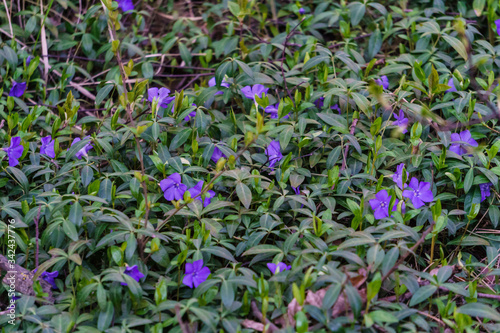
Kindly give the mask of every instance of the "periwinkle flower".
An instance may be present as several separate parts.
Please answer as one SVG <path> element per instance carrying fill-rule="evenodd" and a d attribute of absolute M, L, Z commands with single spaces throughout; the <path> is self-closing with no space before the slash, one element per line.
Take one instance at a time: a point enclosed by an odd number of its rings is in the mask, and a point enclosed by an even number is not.
<path fill-rule="evenodd" d="M 269 167 L 273 168 L 272 167 L 283 158 L 283 156 L 280 149 L 280 142 L 276 140 L 274 140 L 269 144 L 265 150 L 265 154 L 267 155 L 269 162 Z"/>
<path fill-rule="evenodd" d="M 203 267 L 203 260 L 201 259 L 190 263 L 186 263 L 185 274 L 182 283 L 190 288 L 196 288 L 205 281 L 206 281 L 210 274 L 210 269 L 207 267 Z"/>
<path fill-rule="evenodd" d="M 267 95 L 267 93 L 269 89 L 264 86 L 260 84 L 255 84 L 257 85 L 249 86 L 245 86 L 245 87 L 241 89 L 241 93 L 247 98 L 254 100 L 257 95 L 260 99 L 262 96 L 262 94 Z"/>
<path fill-rule="evenodd" d="M 454 84 L 453 78 L 450 78 L 447 85 L 450 86 L 450 89 L 446 90 L 446 92 L 457 92 L 457 90 Z"/>
<path fill-rule="evenodd" d="M 169 103 L 175 99 L 175 97 L 169 97 L 170 91 L 169 89 L 165 88 L 155 88 L 157 87 L 148 89 L 148 101 L 152 103 L 155 98 L 158 102 L 158 106 L 159 105 L 163 108 L 167 107 Z"/>
<path fill-rule="evenodd" d="M 29 67 L 29 65 L 31 61 L 33 58 L 30 54 L 26 59 L 26 67 Z"/>
<path fill-rule="evenodd" d="M 215 192 L 211 190 L 205 192 L 203 201 L 201 196 L 198 196 L 203 188 L 204 181 L 199 181 L 196 185 L 188 190 L 191 196 L 191 198 L 195 198 L 196 196 L 196 200 L 198 200 L 202 201 L 204 207 L 208 206 L 211 202 L 211 198 L 215 197 Z"/>
<path fill-rule="evenodd" d="M 303 15 L 305 14 L 305 8 L 300 8 L 299 11 L 300 14 Z"/>
<path fill-rule="evenodd" d="M 377 193 L 376 194 L 374 199 L 369 200 L 369 203 L 371 207 L 374 212 L 374 216 L 376 219 L 380 219 L 384 218 L 389 217 L 389 207 L 391 199 L 391 198 L 388 194 L 387 190 L 383 189 L 385 190 L 381 190 Z"/>
<path fill-rule="evenodd" d="M 434 198 L 433 194 L 430 187 L 430 183 L 426 182 L 419 182 L 414 176 L 411 180 L 407 189 L 403 191 L 403 196 L 410 199 L 412 202 L 413 206 L 417 209 L 425 205 L 425 202 L 432 202 Z"/>
<path fill-rule="evenodd" d="M 21 138 L 18 136 L 11 138 L 11 143 L 9 147 L 4 149 L 8 157 L 9 161 L 9 165 L 10 167 L 14 167 L 18 165 L 19 163 L 18 159 L 21 158 L 22 154 L 23 154 L 24 148 L 21 144 Z"/>
<path fill-rule="evenodd" d="M 265 108 L 264 111 L 265 112 L 270 114 L 270 118 L 273 119 L 278 119 L 279 115 L 278 114 L 279 107 L 279 103 L 274 104 L 276 105 L 270 105 Z M 286 115 L 282 118 L 285 119 L 286 119 L 290 116 Z"/>
<path fill-rule="evenodd" d="M 210 79 L 208 83 L 209 87 L 217 86 L 216 85 L 216 81 L 215 77 L 214 77 Z M 220 85 L 222 87 L 230 88 L 230 84 L 226 81 L 223 79 Z M 220 95 L 224 93 L 223 91 L 218 91 L 214 94 L 216 95 Z"/>
<path fill-rule="evenodd" d="M 296 187 L 291 186 L 293 187 L 292 188 L 296 195 L 300 195 L 300 186 Z"/>
<path fill-rule="evenodd" d="M 127 266 L 124 272 L 124 274 L 125 274 L 131 277 L 138 282 L 141 281 L 139 280 L 145 276 L 138 268 L 137 265 L 133 265 L 135 266 Z M 126 286 L 127 286 L 127 283 L 123 282 L 121 282 L 121 285 Z"/>
<path fill-rule="evenodd" d="M 376 79 L 375 82 L 379 85 L 383 87 L 383 89 L 387 90 L 389 87 L 389 82 L 388 77 L 384 75 L 385 76 L 381 76 L 380 79 Z"/>
<path fill-rule="evenodd" d="M 331 109 L 334 110 L 338 111 L 339 114 L 341 114 L 341 110 L 338 104 L 336 104 L 332 106 Z"/>
<path fill-rule="evenodd" d="M 55 278 L 57 278 L 59 273 L 58 271 L 50 272 L 46 272 L 46 271 L 41 274 L 41 278 L 45 281 L 49 283 L 52 287 L 54 289 L 58 288 L 55 282 Z"/>
<path fill-rule="evenodd" d="M 393 120 L 392 125 L 400 126 L 399 127 L 404 135 L 406 133 L 408 132 L 407 129 L 409 120 L 406 117 L 405 119 L 405 115 L 402 109 L 400 109 L 399 114 L 399 115 L 394 114 L 396 121 L 394 121 Z"/>
<path fill-rule="evenodd" d="M 134 5 L 132 1 L 133 0 L 115 0 L 118 2 L 119 8 L 120 8 L 125 12 L 129 11 L 134 9 Z"/>
<path fill-rule="evenodd" d="M 498 19 L 494 21 L 496 27 L 496 31 L 499 36 L 500 34 L 500 19 Z"/>
<path fill-rule="evenodd" d="M 291 265 L 286 265 L 285 263 L 281 262 L 277 263 L 279 264 L 269 263 L 267 263 L 267 266 L 269 270 L 270 270 L 272 274 L 277 274 L 284 271 L 289 270 L 291 270 Z"/>
<path fill-rule="evenodd" d="M 478 143 L 471 137 L 471 134 L 469 130 L 465 130 L 460 133 L 461 134 L 455 133 L 451 133 L 451 138 L 452 142 L 465 142 L 463 143 L 456 143 L 451 145 L 449 149 L 451 151 L 459 155 L 462 155 L 467 153 L 466 147 L 469 146 L 473 147 L 477 147 Z"/>
<path fill-rule="evenodd" d="M 79 159 L 80 159 L 84 156 L 87 156 L 89 151 L 93 148 L 93 146 L 91 142 L 89 142 L 74 155 Z M 82 140 L 79 138 L 75 138 L 72 143 L 71 146 Z M 90 137 L 91 136 L 86 136 L 82 139 L 89 139 Z"/>
<path fill-rule="evenodd" d="M 55 141 L 54 139 L 53 141 L 50 135 L 42 138 L 41 137 L 41 142 L 40 153 L 43 154 L 44 154 L 52 158 L 55 158 L 55 151 L 54 147 Z"/>
<path fill-rule="evenodd" d="M 487 182 L 489 183 L 484 183 L 479 185 L 480 190 L 481 194 L 481 202 L 482 202 L 491 195 L 490 188 L 492 185 L 492 183 L 491 183 Z"/>
<path fill-rule="evenodd" d="M 9 96 L 16 97 L 18 98 L 22 96 L 26 90 L 27 84 L 26 82 L 18 82 L 14 81 L 11 89 L 9 93 Z"/>
<path fill-rule="evenodd" d="M 217 163 L 220 158 L 222 157 L 226 157 L 222 152 L 216 145 L 212 154 L 211 159 L 213 162 Z"/>
<path fill-rule="evenodd" d="M 398 187 L 402 190 L 406 187 L 406 184 L 403 184 L 403 170 L 405 166 L 404 163 L 402 163 L 398 165 L 396 172 L 393 176 L 393 181 L 397 183 Z M 407 178 L 409 174 L 410 173 L 406 172 L 406 176 Z"/>
<path fill-rule="evenodd" d="M 184 193 L 187 189 L 186 185 L 182 184 L 181 177 L 179 173 L 175 173 L 160 182 L 160 187 L 164 193 L 165 199 L 169 201 L 176 200 L 182 200 Z"/>

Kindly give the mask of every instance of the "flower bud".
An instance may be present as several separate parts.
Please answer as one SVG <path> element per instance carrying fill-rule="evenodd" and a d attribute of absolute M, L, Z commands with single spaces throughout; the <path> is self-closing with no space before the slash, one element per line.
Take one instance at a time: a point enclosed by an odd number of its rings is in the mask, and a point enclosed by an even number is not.
<path fill-rule="evenodd" d="M 217 172 L 221 171 L 224 167 L 226 163 L 227 160 L 224 158 L 220 158 L 217 163 L 216 166 L 216 170 Z"/>

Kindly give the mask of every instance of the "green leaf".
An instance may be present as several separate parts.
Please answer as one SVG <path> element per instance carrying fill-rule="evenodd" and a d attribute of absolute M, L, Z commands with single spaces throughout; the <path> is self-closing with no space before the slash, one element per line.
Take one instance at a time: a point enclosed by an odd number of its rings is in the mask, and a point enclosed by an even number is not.
<path fill-rule="evenodd" d="M 444 34 L 442 36 L 445 41 L 456 50 L 463 59 L 467 61 L 468 57 L 467 51 L 463 43 L 458 39 L 454 37 Z"/>
<path fill-rule="evenodd" d="M 141 67 L 142 73 L 144 78 L 148 79 L 152 79 L 154 75 L 154 70 L 152 64 L 149 62 L 144 62 Z"/>
<path fill-rule="evenodd" d="M 77 226 L 81 226 L 83 218 L 83 212 L 81 204 L 77 201 L 72 205 L 69 213 L 68 220 Z"/>
<path fill-rule="evenodd" d="M 81 173 L 81 181 L 83 186 L 86 187 L 89 185 L 93 178 L 93 169 L 89 166 L 87 165 L 83 167 Z"/>
<path fill-rule="evenodd" d="M 470 303 L 464 305 L 457 309 L 457 312 L 468 315 L 473 317 L 477 317 L 490 319 L 500 323 L 500 313 L 488 305 L 481 303 Z"/>
<path fill-rule="evenodd" d="M 359 2 L 349 3 L 350 14 L 351 24 L 353 27 L 357 26 L 364 16 L 366 11 L 366 8 L 364 4 Z"/>
<path fill-rule="evenodd" d="M 410 301 L 410 307 L 418 304 L 428 299 L 434 294 L 437 289 L 437 287 L 433 285 L 426 285 L 424 286 L 419 288 L 413 295 Z"/>
<path fill-rule="evenodd" d="M 250 206 L 252 202 L 252 194 L 250 188 L 245 184 L 241 182 L 238 182 L 236 186 L 236 192 L 242 204 L 248 209 Z"/>
<path fill-rule="evenodd" d="M 113 90 L 115 86 L 112 84 L 107 84 L 109 85 L 105 85 L 100 89 L 99 90 L 96 96 L 95 104 L 98 105 L 102 103 L 102 102 L 105 98 L 109 98 L 111 97 L 110 94 L 112 90 Z"/>

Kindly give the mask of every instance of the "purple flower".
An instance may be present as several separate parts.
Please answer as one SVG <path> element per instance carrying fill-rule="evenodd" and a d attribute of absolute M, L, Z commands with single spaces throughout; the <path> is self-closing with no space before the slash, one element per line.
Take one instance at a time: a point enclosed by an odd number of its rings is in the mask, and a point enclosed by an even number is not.
<path fill-rule="evenodd" d="M 210 79 L 208 85 L 209 83 L 209 87 L 210 87 L 216 86 L 216 81 L 215 77 L 214 77 Z M 220 85 L 222 87 L 230 88 L 230 84 L 226 81 L 223 79 Z M 224 93 L 223 91 L 218 91 L 214 94 L 216 95 L 220 95 Z"/>
<path fill-rule="evenodd" d="M 14 81 L 13 84 L 13 85 L 9 93 L 9 96 L 16 97 L 21 97 L 24 93 L 26 89 L 27 85 L 27 83 L 25 82 L 19 82 Z"/>
<path fill-rule="evenodd" d="M 402 191 L 406 185 L 407 184 L 403 184 L 403 173 L 404 163 L 400 163 L 402 164 L 398 165 L 396 173 L 394 173 L 393 177 L 393 181 L 397 183 L 398 186 Z M 406 173 L 406 177 L 408 177 L 409 173 L 407 171 Z"/>
<path fill-rule="evenodd" d="M 381 76 L 381 78 L 380 79 L 376 79 L 375 82 L 379 85 L 383 87 L 383 89 L 386 89 L 386 91 L 389 87 L 389 81 L 387 76 Z"/>
<path fill-rule="evenodd" d="M 89 142 L 74 155 L 79 159 L 80 159 L 84 156 L 87 156 L 88 152 L 93 148 L 93 146 L 91 142 Z M 79 138 L 75 138 L 72 143 L 71 146 L 82 140 Z M 86 136 L 82 139 L 89 139 L 90 137 L 91 136 Z"/>
<path fill-rule="evenodd" d="M 496 28 L 497 34 L 500 35 L 500 19 L 498 19 L 494 21 Z"/>
<path fill-rule="evenodd" d="M 465 130 L 460 133 L 461 134 L 455 133 L 451 133 L 451 138 L 452 142 L 465 142 L 463 143 L 456 143 L 451 145 L 449 149 L 451 151 L 459 155 L 461 155 L 466 154 L 467 150 L 466 149 L 467 146 L 477 147 L 478 143 L 471 137 L 471 134 L 469 130 Z"/>
<path fill-rule="evenodd" d="M 179 173 L 175 173 L 160 182 L 160 186 L 164 194 L 165 199 L 169 201 L 176 200 L 182 200 L 184 193 L 187 189 L 187 186 L 181 183 L 181 177 Z"/>
<path fill-rule="evenodd" d="M 157 99 L 158 103 L 161 107 L 166 108 L 170 102 L 174 100 L 176 98 L 174 97 L 169 97 L 170 91 L 169 89 L 165 88 L 152 88 L 148 89 L 148 101 L 153 103 L 153 99 Z"/>
<path fill-rule="evenodd" d="M 186 267 L 185 274 L 182 283 L 190 288 L 197 288 L 202 282 L 206 281 L 211 272 L 208 267 L 203 267 L 203 260 L 201 259 L 190 263 L 186 263 Z"/>
<path fill-rule="evenodd" d="M 291 186 L 293 187 L 292 188 L 294 191 L 296 195 L 300 195 L 300 186 L 296 187 Z"/>
<path fill-rule="evenodd" d="M 479 185 L 481 193 L 481 202 L 482 202 L 491 195 L 490 188 L 492 185 L 492 183 L 487 182 L 489 183 L 484 183 Z"/>
<path fill-rule="evenodd" d="M 434 198 L 433 194 L 430 188 L 430 183 L 426 182 L 420 182 L 414 177 L 410 180 L 409 189 L 403 191 L 403 196 L 409 198 L 412 202 L 413 206 L 417 209 L 425 205 L 425 202 L 432 202 Z"/>
<path fill-rule="evenodd" d="M 338 111 L 339 114 L 341 114 L 341 110 L 338 104 L 336 104 L 332 106 L 331 109 L 334 110 Z"/>
<path fill-rule="evenodd" d="M 394 114 L 394 116 L 396 120 L 392 122 L 392 125 L 396 125 L 399 126 L 402 131 L 403 134 L 407 133 L 408 119 L 404 117 L 406 116 L 401 108 L 398 115 Z"/>
<path fill-rule="evenodd" d="M 283 158 L 283 156 L 280 150 L 280 145 L 279 141 L 275 140 L 269 144 L 265 150 L 265 154 L 267 155 L 269 162 L 269 167 L 273 168 L 272 167 Z"/>
<path fill-rule="evenodd" d="M 278 119 L 279 102 L 274 105 L 271 105 L 267 106 L 264 110 L 265 112 L 270 114 L 270 118 L 273 119 Z M 285 119 L 286 119 L 290 116 L 286 115 L 282 118 Z"/>
<path fill-rule="evenodd" d="M 131 277 L 138 282 L 139 282 L 139 280 L 145 276 L 142 272 L 140 272 L 136 264 L 133 266 L 127 266 L 124 273 L 125 274 Z M 123 282 L 121 282 L 121 285 L 126 286 L 127 286 L 127 283 Z"/>
<path fill-rule="evenodd" d="M 270 270 L 272 274 L 277 274 L 284 271 L 289 270 L 291 270 L 291 265 L 286 265 L 285 263 L 281 262 L 277 263 L 279 264 L 269 263 L 267 265 L 268 269 Z"/>
<path fill-rule="evenodd" d="M 247 86 L 241 89 L 242 94 L 247 98 L 254 100 L 256 94 L 260 99 L 262 96 L 262 94 L 267 95 L 267 92 L 269 89 L 260 84 L 257 84 L 253 86 Z"/>
<path fill-rule="evenodd" d="M 26 58 L 26 67 L 29 67 L 29 65 L 33 57 L 30 55 Z"/>
<path fill-rule="evenodd" d="M 18 136 L 11 138 L 11 143 L 9 147 L 4 149 L 9 159 L 9 165 L 10 167 L 14 167 L 18 165 L 19 163 L 18 159 L 22 156 L 24 149 L 24 147 L 20 144 L 21 140 L 22 139 Z"/>
<path fill-rule="evenodd" d="M 446 92 L 457 92 L 457 90 L 454 84 L 453 78 L 450 78 L 448 82 L 448 86 L 450 86 L 450 89 L 446 90 Z"/>
<path fill-rule="evenodd" d="M 374 216 L 376 219 L 380 219 L 385 218 L 389 216 L 389 207 L 391 199 L 391 198 L 388 194 L 388 192 L 384 189 L 375 194 L 375 199 L 370 199 L 369 203 L 371 207 L 374 212 Z"/>
<path fill-rule="evenodd" d="M 55 158 L 55 152 L 54 147 L 55 141 L 53 140 L 52 139 L 50 135 L 42 138 L 41 139 L 41 144 L 40 153 L 43 154 L 44 154 L 52 158 Z"/>
<path fill-rule="evenodd" d="M 129 11 L 134 9 L 134 5 L 132 1 L 133 0 L 116 0 L 118 3 L 120 8 L 125 12 Z"/>
<path fill-rule="evenodd" d="M 41 278 L 45 281 L 49 283 L 52 287 L 52 288 L 57 289 L 57 285 L 55 283 L 55 278 L 58 277 L 58 271 L 55 271 L 51 273 L 46 271 L 41 274 Z"/>
<path fill-rule="evenodd" d="M 305 8 L 300 8 L 299 11 L 300 14 L 303 15 L 305 14 Z"/>
<path fill-rule="evenodd" d="M 199 181 L 196 185 L 188 190 L 191 196 L 191 198 L 193 198 L 200 194 L 203 187 L 204 181 Z M 204 193 L 205 197 L 203 200 L 203 207 L 204 207 L 208 206 L 211 202 L 211 198 L 215 197 L 215 192 L 211 190 L 208 191 Z M 202 201 L 202 200 L 201 196 L 199 196 L 195 199 Z"/>
<path fill-rule="evenodd" d="M 222 157 L 226 157 L 222 152 L 216 145 L 212 154 L 211 159 L 213 162 L 217 163 L 220 158 Z"/>

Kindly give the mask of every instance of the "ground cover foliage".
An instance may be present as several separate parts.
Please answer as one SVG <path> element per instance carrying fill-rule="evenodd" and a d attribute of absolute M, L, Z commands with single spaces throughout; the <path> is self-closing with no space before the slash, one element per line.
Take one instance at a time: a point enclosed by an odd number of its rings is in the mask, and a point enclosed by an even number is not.
<path fill-rule="evenodd" d="M 3 332 L 412 332 L 500 332 L 499 238 L 500 114 L 497 97 L 500 60 L 500 8 L 497 0 L 259 1 L 29 1 L 3 1 L 0 7 L 0 165 L 1 324 Z M 20 275 L 13 299 L 7 269 L 13 262 Z M 7 315 L 14 299 L 15 319 Z"/>

